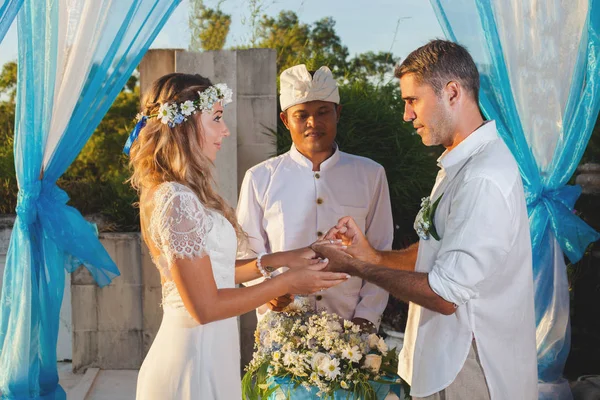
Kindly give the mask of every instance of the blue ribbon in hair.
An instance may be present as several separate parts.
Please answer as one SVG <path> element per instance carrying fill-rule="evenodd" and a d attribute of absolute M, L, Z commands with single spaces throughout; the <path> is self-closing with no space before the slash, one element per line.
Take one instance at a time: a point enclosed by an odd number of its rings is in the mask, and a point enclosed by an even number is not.
<path fill-rule="evenodd" d="M 130 134 L 126 143 L 124 147 L 123 152 L 125 155 L 129 156 L 131 147 L 132 145 L 138 137 L 140 132 L 143 127 L 145 127 L 148 117 L 146 116 L 142 116 L 141 118 L 135 126 L 133 130 Z"/>

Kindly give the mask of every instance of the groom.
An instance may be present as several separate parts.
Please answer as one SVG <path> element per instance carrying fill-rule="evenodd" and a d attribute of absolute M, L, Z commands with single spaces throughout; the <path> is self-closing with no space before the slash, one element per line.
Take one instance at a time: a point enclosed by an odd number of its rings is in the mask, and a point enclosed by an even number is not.
<path fill-rule="evenodd" d="M 329 269 L 344 271 L 379 285 L 396 297 L 410 303 L 404 346 L 400 355 L 399 374 L 410 384 L 412 399 L 537 399 L 537 371 L 531 250 L 528 217 L 522 182 L 517 165 L 508 148 L 498 136 L 494 121 L 483 121 L 478 104 L 479 74 L 469 53 L 459 45 L 448 41 L 436 40 L 412 52 L 396 70 L 405 104 L 404 120 L 412 122 L 425 145 L 442 145 L 447 149 L 438 161 L 440 169 L 430 197 L 424 202 L 414 226 L 421 237 L 419 244 L 401 252 L 383 252 L 373 249 L 351 217 L 342 218 L 327 234 L 327 238 L 342 238 L 349 245 L 345 251 L 328 246 L 313 246 L 316 252 L 330 259 Z"/>
<path fill-rule="evenodd" d="M 263 162 L 248 170 L 241 186 L 237 212 L 238 221 L 249 237 L 249 248 L 238 253 L 238 258 L 256 257 L 256 254 L 286 250 L 307 246 L 320 239 L 342 216 L 351 215 L 365 233 L 374 247 L 383 250 L 392 249 L 393 227 L 388 185 L 383 167 L 372 160 L 342 152 L 335 143 L 341 109 L 338 87 L 329 68 L 322 67 L 312 73 L 302 63 L 283 71 L 280 77 L 281 120 L 290 132 L 293 143 L 289 152 Z M 354 322 L 374 332 L 379 325 L 381 316 L 387 304 L 388 292 L 356 276 L 344 283 L 307 297 L 310 307 L 316 310 L 326 310 Z M 258 310 L 258 318 L 270 310 L 279 311 L 292 300 L 290 296 L 273 300 Z"/>

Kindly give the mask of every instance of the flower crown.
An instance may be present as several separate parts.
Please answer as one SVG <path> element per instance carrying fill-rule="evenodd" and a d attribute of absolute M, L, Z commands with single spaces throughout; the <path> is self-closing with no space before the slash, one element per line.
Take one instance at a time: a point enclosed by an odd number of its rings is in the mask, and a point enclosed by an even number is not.
<path fill-rule="evenodd" d="M 129 136 L 123 151 L 128 156 L 131 146 L 138 136 L 140 131 L 146 124 L 147 119 L 152 118 L 159 118 L 160 122 L 167 125 L 171 128 L 187 120 L 189 116 L 194 114 L 199 111 L 202 112 L 212 110 L 215 103 L 220 102 L 224 106 L 232 102 L 233 92 L 225 83 L 220 83 L 209 87 L 203 91 L 198 92 L 199 99 L 193 101 L 189 100 L 182 103 L 165 103 L 161 104 L 156 114 L 146 115 L 140 112 L 136 116 L 137 124 Z"/>

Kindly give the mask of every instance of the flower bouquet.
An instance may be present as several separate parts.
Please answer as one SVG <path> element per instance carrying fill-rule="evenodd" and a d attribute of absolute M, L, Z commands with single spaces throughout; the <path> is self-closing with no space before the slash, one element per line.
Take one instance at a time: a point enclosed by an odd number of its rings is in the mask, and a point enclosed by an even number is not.
<path fill-rule="evenodd" d="M 327 399 L 354 399 L 377 400 L 384 399 L 391 389 L 400 394 L 400 379 L 396 374 L 398 358 L 396 349 L 389 350 L 383 339 L 375 334 L 364 333 L 358 325 L 327 312 L 315 313 L 293 304 L 281 313 L 270 313 L 261 320 L 256 331 L 255 352 L 242 382 L 243 399 L 278 399 L 283 398 L 291 400 L 322 398 Z"/>

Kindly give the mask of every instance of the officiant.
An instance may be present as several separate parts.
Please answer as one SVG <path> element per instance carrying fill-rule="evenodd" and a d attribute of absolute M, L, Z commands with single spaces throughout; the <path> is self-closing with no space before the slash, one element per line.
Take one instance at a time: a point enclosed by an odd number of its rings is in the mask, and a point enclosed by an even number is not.
<path fill-rule="evenodd" d="M 342 152 L 335 142 L 342 107 L 337 84 L 329 68 L 325 66 L 310 72 L 304 64 L 285 69 L 280 76 L 280 118 L 290 132 L 293 143 L 288 152 L 260 163 L 247 171 L 241 187 L 237 210 L 238 221 L 249 237 L 248 245 L 238 253 L 238 259 L 260 256 L 264 254 L 307 246 L 320 239 L 343 216 L 352 216 L 375 248 L 382 250 L 390 250 L 393 239 L 393 224 L 388 185 L 384 168 L 373 160 Z M 359 324 L 370 331 L 377 330 L 388 299 L 388 292 L 355 276 L 344 283 L 310 296 L 305 300 L 313 310 L 326 310 Z M 279 311 L 293 299 L 290 295 L 272 301 L 257 310 L 258 318 L 272 311 Z"/>

